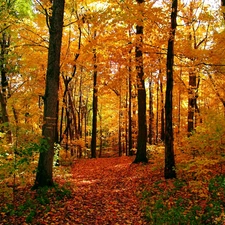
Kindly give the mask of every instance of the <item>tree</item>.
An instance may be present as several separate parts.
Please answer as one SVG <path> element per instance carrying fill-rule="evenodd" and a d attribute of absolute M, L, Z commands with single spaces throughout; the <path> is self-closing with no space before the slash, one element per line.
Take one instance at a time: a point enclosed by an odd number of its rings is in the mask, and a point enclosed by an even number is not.
<path fill-rule="evenodd" d="M 174 147 L 173 143 L 174 139 L 173 134 L 173 112 L 172 114 L 173 106 L 173 76 L 174 54 L 174 46 L 175 34 L 177 23 L 176 21 L 177 15 L 178 0 L 173 0 L 172 3 L 171 22 L 171 26 L 169 38 L 168 42 L 167 59 L 167 78 L 166 91 L 165 112 L 165 162 L 164 175 L 166 179 L 175 178 L 176 178 L 175 164 L 174 153 Z"/>
<path fill-rule="evenodd" d="M 153 109 L 153 95 L 152 82 L 153 84 L 152 79 L 152 74 L 150 79 L 149 77 L 149 132 L 148 137 L 149 135 L 149 140 L 148 142 L 151 146 L 153 143 L 153 132 L 154 134 L 153 129 L 154 116 Z"/>
<path fill-rule="evenodd" d="M 221 6 L 224 7 L 225 5 L 225 0 L 221 0 Z M 225 13 L 223 11 L 223 17 L 225 21 Z"/>
<path fill-rule="evenodd" d="M 50 35 L 49 40 L 48 61 L 46 79 L 46 83 L 44 99 L 44 124 L 42 128 L 42 134 L 45 141 L 42 143 L 44 144 L 48 143 L 48 146 L 43 150 L 40 153 L 36 178 L 33 188 L 37 188 L 43 186 L 53 186 L 53 173 L 52 169 L 53 167 L 54 147 L 54 143 L 57 137 L 58 106 L 59 74 L 60 76 L 60 57 L 62 37 L 63 23 L 63 19 L 65 0 L 54 0 L 52 7 L 52 14 L 49 18 L 49 31 Z"/>
<path fill-rule="evenodd" d="M 13 64 L 13 58 L 17 54 L 13 46 L 15 43 L 12 44 L 12 38 L 14 42 L 15 42 L 18 37 L 18 32 L 21 28 L 18 29 L 19 22 L 21 23 L 25 17 L 27 20 L 31 15 L 31 1 L 21 0 L 19 5 L 18 1 L 0 1 L 0 17 L 1 21 L 0 26 L 0 78 L 1 82 L 0 83 L 0 123 L 4 124 L 1 129 L 1 131 L 7 134 L 7 141 L 10 142 L 12 141 L 11 132 L 9 125 L 10 120 L 9 119 L 8 99 L 11 97 L 12 93 L 11 77 L 9 76 L 17 72 L 15 68 L 19 68 L 19 59 L 16 64 Z M 18 122 L 15 108 L 12 106 L 16 123 Z M 18 59 L 21 55 L 17 55 Z"/>
<path fill-rule="evenodd" d="M 148 160 L 146 156 L 146 146 L 147 136 L 146 115 L 146 94 L 144 80 L 144 78 L 143 51 L 143 19 L 141 15 L 136 26 L 136 30 L 137 40 L 135 52 L 136 62 L 137 79 L 138 97 L 138 133 L 137 148 L 137 152 L 136 157 L 134 161 L 134 163 L 144 162 L 148 162 Z M 138 5 L 140 8 L 143 6 L 144 2 L 143 0 L 137 0 Z"/>
<path fill-rule="evenodd" d="M 198 91 L 200 83 L 200 76 L 199 76 L 196 68 L 195 67 L 190 69 L 189 75 L 188 96 L 188 136 L 191 136 L 192 132 L 194 131 L 197 124 L 197 115 L 200 114 L 200 110 L 199 110 L 197 98 L 198 98 Z M 190 22 L 191 25 L 190 30 L 189 38 L 190 42 L 193 46 L 193 51 L 196 51 L 200 49 L 202 45 L 203 45 L 205 49 L 207 39 L 208 39 L 210 23 L 209 18 L 207 18 L 205 22 L 201 17 L 199 18 L 195 18 L 194 13 L 194 4 L 190 3 L 190 19 L 197 22 Z M 195 64 L 198 57 L 194 57 L 196 56 L 190 58 L 190 64 Z M 203 32 L 202 33 L 202 28 L 200 25 L 196 26 L 202 19 L 203 27 L 205 26 L 206 28 L 205 32 Z M 205 12 L 206 16 L 208 12 L 201 8 L 200 11 L 203 18 L 204 12 Z M 204 37 L 200 37 L 198 33 L 202 34 L 203 33 Z"/>
<path fill-rule="evenodd" d="M 81 20 L 82 15 L 79 16 L 79 14 L 74 6 L 70 6 L 72 7 L 68 23 L 69 25 L 69 30 L 71 30 L 73 22 L 72 23 L 73 14 L 75 14 L 75 19 L 80 22 L 77 22 L 77 26 L 78 34 L 75 29 L 74 33 L 76 36 L 77 44 L 75 56 L 73 54 L 74 59 L 72 65 L 68 63 L 64 63 L 65 67 L 66 68 L 62 68 L 62 76 L 64 83 L 64 90 L 62 103 L 60 123 L 60 144 L 66 135 L 66 152 L 69 147 L 68 142 L 69 144 L 69 137 L 71 142 L 74 138 L 79 139 L 82 135 L 79 124 L 80 124 L 81 104 L 81 100 L 82 100 L 81 96 L 82 90 L 81 91 L 82 79 L 82 66 L 81 68 L 81 73 L 79 85 L 77 85 L 79 78 L 77 75 L 77 62 L 79 58 L 81 48 L 82 32 L 81 28 L 82 24 Z M 67 57 L 70 57 L 71 39 L 71 32 L 69 32 L 68 42 Z M 79 97 L 78 109 L 76 109 L 76 99 L 74 95 L 78 95 Z M 75 154 L 72 147 L 71 149 L 71 155 Z M 63 122 L 65 122 L 65 129 L 63 132 Z M 79 90 L 77 94 L 77 86 Z M 64 117 L 64 110 L 65 112 L 65 120 Z"/>
<path fill-rule="evenodd" d="M 92 101 L 93 108 L 92 127 L 92 131 L 91 148 L 91 158 L 96 158 L 96 145 L 97 127 L 97 121 L 98 103 L 98 98 L 97 93 L 98 95 L 97 84 L 97 72 L 96 55 L 96 51 L 94 48 L 94 59 L 93 57 L 94 63 L 93 81 L 93 103 Z"/>
<path fill-rule="evenodd" d="M 7 75 L 7 71 L 6 67 L 7 61 L 7 56 L 9 51 L 10 43 L 10 39 L 11 39 L 10 35 L 3 31 L 0 43 L 1 50 L 0 55 L 0 65 L 1 83 L 0 99 L 1 109 L 1 116 L 2 123 L 8 123 L 9 121 L 9 119 L 7 109 L 7 100 L 8 96 L 7 91 L 9 89 Z"/>

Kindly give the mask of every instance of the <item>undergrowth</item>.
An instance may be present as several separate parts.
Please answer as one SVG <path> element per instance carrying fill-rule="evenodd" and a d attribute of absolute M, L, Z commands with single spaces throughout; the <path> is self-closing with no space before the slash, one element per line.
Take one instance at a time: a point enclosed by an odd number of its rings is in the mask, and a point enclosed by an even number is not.
<path fill-rule="evenodd" d="M 209 113 L 202 124 L 188 137 L 183 137 L 182 144 L 175 149 L 177 163 L 176 168 L 178 178 L 173 180 L 167 180 L 158 178 L 151 187 L 145 187 L 141 195 L 142 200 L 143 210 L 147 223 L 151 225 L 203 225 L 207 224 L 214 225 L 225 225 L 225 144 L 224 140 L 225 134 L 225 123 L 223 115 L 213 113 Z M 155 163 L 156 168 L 152 168 L 152 171 L 161 169 L 159 163 Z M 163 154 L 157 156 L 156 162 L 162 161 Z"/>
<path fill-rule="evenodd" d="M 20 220 L 16 224 L 20 224 L 21 217 L 27 223 L 32 223 L 32 221 L 35 217 L 39 217 L 42 212 L 48 213 L 51 209 L 52 204 L 58 205 L 58 203 L 63 202 L 64 198 L 68 198 L 71 194 L 70 187 L 66 182 L 66 178 L 69 176 L 69 168 L 55 166 L 57 159 L 57 153 L 54 159 L 54 168 L 55 182 L 60 181 L 60 186 L 56 183 L 53 188 L 41 188 L 36 191 L 31 191 L 31 186 L 33 185 L 38 161 L 39 153 L 47 149 L 47 142 L 39 136 L 26 129 L 26 127 L 18 129 L 17 127 L 11 129 L 14 134 L 12 143 L 7 142 L 6 138 L 0 138 L 0 224 L 15 224 L 16 220 Z M 8 216 L 11 223 L 4 221 Z"/>
<path fill-rule="evenodd" d="M 4 218 L 10 217 L 12 222 L 15 220 L 19 220 L 24 221 L 29 224 L 34 222 L 35 218 L 39 217 L 43 214 L 53 213 L 52 211 L 53 207 L 55 212 L 56 205 L 59 209 L 63 205 L 63 201 L 71 197 L 72 193 L 68 185 L 58 186 L 60 185 L 56 184 L 52 188 L 46 187 L 40 188 L 35 191 L 28 190 L 24 196 L 19 195 L 22 191 L 18 191 L 19 194 L 17 196 L 18 202 L 13 202 L 11 203 L 7 202 L 1 206 L 1 216 L 4 216 L 2 221 L 4 225 Z M 9 219 L 6 220 L 9 221 Z"/>
<path fill-rule="evenodd" d="M 177 154 L 177 158 L 179 161 L 177 164 L 177 179 L 168 180 L 157 178 L 153 185 L 144 187 L 141 195 L 143 211 L 146 220 L 149 225 L 203 225 L 207 224 L 216 225 L 225 225 L 225 177 L 224 172 L 225 166 L 223 157 L 206 157 L 202 155 L 198 156 L 193 159 L 193 157 L 184 153 Z M 155 163 L 156 168 L 152 167 L 152 171 L 156 170 L 160 170 L 160 165 Z"/>

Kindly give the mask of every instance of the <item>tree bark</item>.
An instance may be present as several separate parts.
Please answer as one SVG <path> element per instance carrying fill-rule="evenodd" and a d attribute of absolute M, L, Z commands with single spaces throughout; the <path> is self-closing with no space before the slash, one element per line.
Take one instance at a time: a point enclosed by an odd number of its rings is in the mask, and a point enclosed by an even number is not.
<path fill-rule="evenodd" d="M 166 92 L 165 113 L 165 128 L 166 126 L 165 133 L 165 162 L 164 175 L 165 179 L 177 178 L 176 177 L 175 164 L 174 151 L 174 147 L 173 140 L 174 142 L 173 129 L 173 123 L 172 125 L 173 117 L 173 111 L 172 113 L 173 105 L 173 76 L 174 54 L 174 47 L 175 33 L 177 24 L 176 22 L 177 12 L 178 0 L 173 0 L 172 3 L 171 21 L 171 25 L 170 36 L 168 41 L 167 62 L 167 81 Z"/>
<path fill-rule="evenodd" d="M 196 75 L 195 71 L 191 71 L 189 74 L 189 82 L 188 99 L 188 136 L 192 136 L 191 135 L 195 128 L 195 107 L 197 103 L 196 92 Z"/>
<path fill-rule="evenodd" d="M 129 81 L 128 86 L 129 96 L 128 94 L 129 101 L 128 108 L 129 106 L 128 111 L 128 139 L 129 145 L 128 143 L 129 152 L 129 156 L 133 155 L 132 149 L 133 145 L 132 136 L 132 78 L 131 61 L 131 49 L 129 52 L 129 66 L 128 70 L 129 74 L 129 79 L 128 77 Z"/>
<path fill-rule="evenodd" d="M 164 110 L 165 112 L 164 107 L 164 98 L 163 87 L 162 78 L 160 78 L 160 95 L 161 105 L 160 103 L 161 107 L 161 141 L 164 142 L 165 138 L 165 118 L 164 113 L 165 115 Z"/>
<path fill-rule="evenodd" d="M 99 158 L 103 157 L 102 156 L 103 148 L 103 137 L 102 122 L 102 116 L 100 111 L 99 116 L 99 123 L 100 131 L 99 129 L 100 133 L 100 139 L 99 154 Z"/>
<path fill-rule="evenodd" d="M 159 80 L 157 80 L 156 96 L 156 139 L 155 143 L 158 144 L 159 140 Z"/>
<path fill-rule="evenodd" d="M 119 102 L 119 111 L 118 109 L 119 114 L 118 117 L 119 115 L 119 120 L 118 135 L 118 144 L 119 156 L 122 156 L 122 117 L 121 119 L 122 115 L 122 100 L 121 100 L 122 98 L 121 93 L 122 95 L 121 91 L 121 87 L 120 89 Z"/>
<path fill-rule="evenodd" d="M 9 128 L 9 119 L 7 107 L 7 101 L 9 97 L 9 87 L 7 77 L 7 72 L 6 67 L 7 61 L 8 49 L 10 46 L 10 41 L 11 37 L 4 32 L 3 31 L 2 36 L 0 43 L 1 50 L 0 55 L 0 66 L 1 82 L 0 99 L 0 103 L 1 107 L 0 108 L 1 112 L 0 123 L 4 123 L 4 130 L 1 130 L 1 131 L 6 133 L 7 141 L 9 143 L 12 141 L 11 132 Z"/>
<path fill-rule="evenodd" d="M 52 8 L 52 15 L 50 19 L 50 25 L 49 30 L 50 36 L 49 40 L 48 63 L 47 68 L 46 83 L 44 101 L 44 124 L 42 128 L 42 133 L 44 140 L 44 149 L 40 153 L 35 183 L 33 187 L 34 188 L 45 186 L 53 186 L 53 170 L 54 144 L 55 139 L 56 141 L 57 129 L 58 107 L 59 74 L 60 76 L 60 57 L 62 38 L 63 20 L 64 8 L 65 0 L 54 0 Z M 46 141 L 48 145 L 46 147 Z"/>
<path fill-rule="evenodd" d="M 136 30 L 137 40 L 135 52 L 136 64 L 137 77 L 138 97 L 138 133 L 137 148 L 136 159 L 135 157 L 134 163 L 144 162 L 148 162 L 148 160 L 146 156 L 146 148 L 147 136 L 146 115 L 146 94 L 144 80 L 143 58 L 143 54 L 142 50 L 143 48 L 143 23 L 142 18 L 140 18 L 139 23 L 138 25 L 137 23 Z M 144 3 L 144 0 L 137 0 L 137 3 L 140 5 Z"/>
<path fill-rule="evenodd" d="M 96 147 L 97 129 L 97 106 L 98 102 L 97 91 L 97 72 L 96 55 L 96 50 L 94 50 L 94 69 L 93 86 L 93 104 L 92 102 L 93 107 L 93 111 L 92 126 L 92 131 L 91 148 L 91 158 L 96 158 Z"/>
<path fill-rule="evenodd" d="M 153 131 L 154 113 L 153 112 L 153 97 L 152 82 L 152 75 L 151 78 L 149 80 L 149 144 L 152 145 L 153 145 L 153 138 L 154 140 L 153 136 L 154 132 Z"/>

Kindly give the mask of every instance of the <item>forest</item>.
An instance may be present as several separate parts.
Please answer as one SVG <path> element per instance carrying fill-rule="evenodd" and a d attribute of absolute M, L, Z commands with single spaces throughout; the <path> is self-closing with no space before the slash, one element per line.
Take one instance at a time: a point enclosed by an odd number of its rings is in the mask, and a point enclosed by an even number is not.
<path fill-rule="evenodd" d="M 123 225 L 186 225 L 225 224 L 225 60 L 223 56 L 225 49 L 225 0 L 96 0 L 0 0 L 0 224 L 57 224 L 104 225 L 108 224 Z"/>

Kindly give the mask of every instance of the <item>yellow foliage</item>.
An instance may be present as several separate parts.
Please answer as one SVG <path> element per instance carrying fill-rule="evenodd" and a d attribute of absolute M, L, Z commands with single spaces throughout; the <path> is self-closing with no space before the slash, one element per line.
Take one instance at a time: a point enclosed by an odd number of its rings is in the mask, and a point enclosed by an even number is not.
<path fill-rule="evenodd" d="M 79 138 L 80 139 L 76 139 L 74 142 L 74 144 L 80 147 L 80 148 L 84 148 L 85 146 L 85 141 L 83 139 Z"/>

